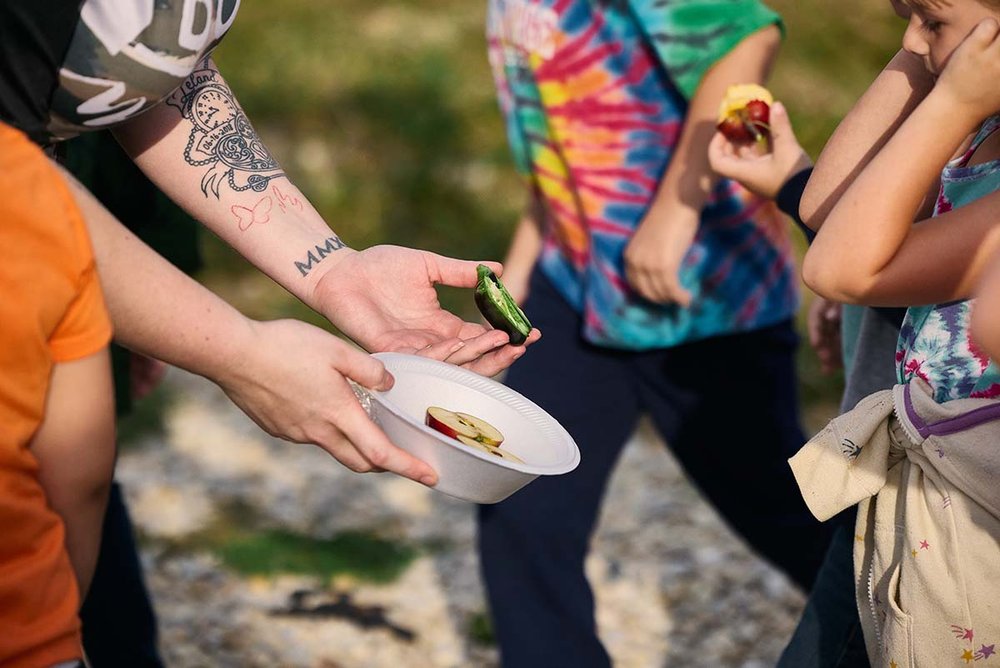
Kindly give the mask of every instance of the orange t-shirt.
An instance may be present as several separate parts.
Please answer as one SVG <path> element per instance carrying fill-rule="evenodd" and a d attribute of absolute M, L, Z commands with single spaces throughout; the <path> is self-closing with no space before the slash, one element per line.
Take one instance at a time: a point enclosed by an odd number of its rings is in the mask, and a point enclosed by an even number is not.
<path fill-rule="evenodd" d="M 93 255 L 83 220 L 64 181 L 47 157 L 20 132 L 0 123 L 0 667 L 9 668 L 48 666 L 81 657 L 79 596 L 72 567 L 64 546 L 64 527 L 60 517 L 50 508 L 38 478 L 38 463 L 27 446 L 41 423 L 53 364 L 91 355 L 107 345 L 112 331 L 95 270 Z"/>

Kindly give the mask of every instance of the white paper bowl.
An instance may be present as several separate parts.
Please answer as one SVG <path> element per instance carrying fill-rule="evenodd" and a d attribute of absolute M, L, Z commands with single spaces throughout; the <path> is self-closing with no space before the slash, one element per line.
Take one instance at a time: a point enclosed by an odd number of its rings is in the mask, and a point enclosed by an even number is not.
<path fill-rule="evenodd" d="M 382 361 L 395 379 L 394 387 L 387 392 L 365 391 L 370 399 L 369 413 L 396 445 L 432 466 L 438 472 L 439 482 L 433 489 L 458 498 L 478 503 L 495 503 L 501 501 L 541 475 L 559 475 L 573 470 L 580 461 L 579 449 L 565 429 L 553 418 L 531 401 L 502 384 L 451 364 L 413 355 L 394 353 L 378 353 L 373 356 Z M 426 411 L 432 405 L 477 416 L 495 426 L 505 437 L 501 448 L 524 460 L 524 464 L 515 463 L 465 445 L 425 425 Z"/>

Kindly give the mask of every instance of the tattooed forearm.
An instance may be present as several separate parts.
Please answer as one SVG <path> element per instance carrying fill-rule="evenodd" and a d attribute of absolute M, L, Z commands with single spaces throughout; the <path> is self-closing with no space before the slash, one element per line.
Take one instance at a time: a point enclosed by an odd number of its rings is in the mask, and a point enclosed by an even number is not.
<path fill-rule="evenodd" d="M 241 231 L 245 231 L 250 228 L 253 224 L 266 224 L 270 219 L 270 214 L 272 206 L 272 200 L 270 196 L 265 196 L 259 200 L 251 207 L 236 205 L 231 206 L 231 212 L 235 216 Z"/>
<path fill-rule="evenodd" d="M 347 246 L 335 235 L 326 239 L 322 245 L 316 244 L 313 249 L 309 250 L 304 262 L 295 261 L 295 266 L 303 277 L 307 276 L 313 267 L 332 253 Z"/>
<path fill-rule="evenodd" d="M 218 198 L 221 184 L 226 183 L 236 192 L 250 190 L 263 193 L 272 179 L 284 176 L 279 165 L 263 144 L 217 70 L 211 68 L 206 59 L 165 102 L 177 109 L 192 125 L 184 156 L 185 161 L 192 166 L 206 168 L 200 187 L 207 198 L 209 191 Z"/>
<path fill-rule="evenodd" d="M 284 212 L 289 208 L 295 208 L 302 212 L 303 206 L 301 199 L 293 195 L 285 195 L 276 185 L 272 186 L 272 191 L 276 197 L 276 201 L 282 212 Z"/>

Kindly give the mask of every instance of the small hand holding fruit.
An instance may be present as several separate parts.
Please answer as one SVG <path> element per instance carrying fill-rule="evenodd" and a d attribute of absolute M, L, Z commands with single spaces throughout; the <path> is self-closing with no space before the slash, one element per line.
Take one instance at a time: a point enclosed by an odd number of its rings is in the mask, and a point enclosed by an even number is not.
<path fill-rule="evenodd" d="M 761 155 L 755 144 L 741 144 L 730 141 L 722 131 L 717 132 L 709 144 L 708 155 L 711 167 L 719 175 L 737 181 L 753 193 L 768 199 L 774 199 L 788 179 L 812 165 L 811 160 L 796 138 L 786 108 L 779 102 L 773 102 L 770 111 L 770 151 Z"/>
<path fill-rule="evenodd" d="M 720 106 L 717 128 L 723 135 L 733 143 L 742 144 L 756 143 L 766 149 L 769 140 L 770 126 L 770 107 L 774 99 L 768 90 L 756 84 L 740 84 L 729 87 Z"/>
<path fill-rule="evenodd" d="M 510 453 L 499 449 L 504 437 L 500 431 L 484 420 L 466 413 L 452 411 L 439 407 L 433 406 L 426 409 L 425 424 L 447 436 L 455 439 L 464 444 L 481 450 L 507 460 L 519 463 L 525 463 Z"/>

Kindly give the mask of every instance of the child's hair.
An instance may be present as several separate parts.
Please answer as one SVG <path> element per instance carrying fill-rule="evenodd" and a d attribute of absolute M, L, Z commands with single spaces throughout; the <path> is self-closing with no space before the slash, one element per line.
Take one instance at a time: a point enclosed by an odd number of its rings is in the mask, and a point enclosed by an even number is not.
<path fill-rule="evenodd" d="M 949 0 L 901 0 L 902 3 L 912 8 L 932 9 L 950 4 Z M 1000 9 L 1000 0 L 975 0 L 981 4 L 990 8 Z"/>

